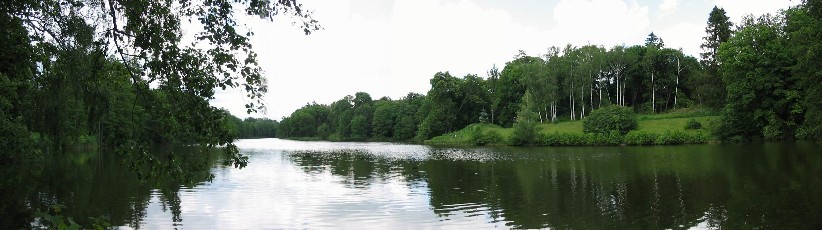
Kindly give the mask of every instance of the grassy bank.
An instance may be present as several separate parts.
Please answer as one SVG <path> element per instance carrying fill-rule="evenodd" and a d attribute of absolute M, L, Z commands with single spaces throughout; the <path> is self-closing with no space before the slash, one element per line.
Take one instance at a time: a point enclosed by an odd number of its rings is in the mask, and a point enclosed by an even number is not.
<path fill-rule="evenodd" d="M 641 115 L 638 120 L 638 128 L 624 135 L 620 135 L 616 133 L 608 134 L 601 134 L 583 133 L 583 121 L 569 121 L 541 124 L 537 125 L 538 135 L 535 145 L 550 146 L 581 146 L 604 145 L 656 145 L 710 143 L 716 140 L 712 135 L 712 130 L 720 117 L 700 112 L 681 112 L 674 113 L 651 115 Z M 434 145 L 510 145 L 510 138 L 513 132 L 513 128 L 504 128 L 489 124 L 473 124 L 461 130 L 432 138 L 423 143 Z M 697 121 L 702 127 L 698 129 L 686 129 L 688 122 Z"/>

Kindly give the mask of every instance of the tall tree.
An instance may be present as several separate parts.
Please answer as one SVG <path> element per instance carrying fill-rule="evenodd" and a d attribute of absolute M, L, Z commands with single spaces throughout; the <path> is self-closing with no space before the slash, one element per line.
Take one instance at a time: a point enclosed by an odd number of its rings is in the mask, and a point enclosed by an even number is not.
<path fill-rule="evenodd" d="M 624 106 L 626 105 L 624 96 L 625 92 L 626 84 L 625 73 L 627 69 L 628 65 L 630 61 L 626 53 L 624 46 L 614 46 L 607 54 L 607 66 L 610 73 L 612 77 L 612 81 L 615 85 L 614 89 L 615 89 L 614 101 L 617 105 Z"/>
<path fill-rule="evenodd" d="M 817 141 L 822 141 L 822 84 L 818 84 L 822 81 L 822 52 L 822 1 L 816 0 L 805 0 L 801 5 L 796 8 L 786 11 L 788 24 L 785 26 L 789 37 L 794 46 L 793 53 L 797 60 L 797 66 L 793 68 L 793 72 L 799 79 L 803 88 L 805 98 L 804 103 L 804 107 L 806 110 L 803 125 L 799 133 L 800 138 Z"/>
<path fill-rule="evenodd" d="M 720 47 L 717 57 L 717 61 L 722 64 L 719 69 L 723 79 L 727 84 L 728 99 L 722 114 L 722 118 L 718 133 L 725 140 L 736 141 L 777 140 L 793 138 L 795 131 L 803 116 L 800 102 L 802 101 L 797 78 L 790 74 L 791 67 L 795 65 L 796 59 L 790 51 L 789 41 L 783 30 L 785 21 L 782 17 L 766 15 L 755 19 L 751 17 L 745 19 L 743 24 L 733 37 Z"/>
<path fill-rule="evenodd" d="M 488 110 L 490 113 L 490 123 L 495 124 L 497 112 L 501 103 L 501 93 L 499 89 L 500 72 L 498 68 L 494 65 L 487 73 L 488 77 L 486 81 L 489 99 L 489 106 Z"/>
<path fill-rule="evenodd" d="M 427 140 L 434 136 L 443 134 L 451 131 L 457 119 L 456 114 L 458 110 L 458 99 L 460 83 L 458 78 L 452 76 L 447 72 L 437 72 L 430 81 L 432 87 L 428 92 L 422 112 L 424 118 L 421 123 L 416 138 L 419 140 Z"/>
<path fill-rule="evenodd" d="M 717 60 L 717 53 L 721 44 L 731 39 L 733 23 L 731 22 L 724 9 L 715 6 L 710 13 L 705 31 L 706 35 L 703 39 L 703 43 L 700 47 L 704 50 L 701 54 L 701 62 L 706 70 L 706 74 L 699 78 L 696 89 L 697 99 L 709 107 L 714 108 L 720 108 L 724 105 L 726 96 L 725 82 L 722 81 L 722 76 L 719 75 L 719 68 L 722 63 Z"/>

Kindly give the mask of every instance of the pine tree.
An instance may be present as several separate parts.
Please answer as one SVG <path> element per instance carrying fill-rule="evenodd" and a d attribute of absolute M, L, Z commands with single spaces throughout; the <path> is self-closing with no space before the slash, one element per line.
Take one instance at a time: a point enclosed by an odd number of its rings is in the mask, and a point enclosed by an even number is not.
<path fill-rule="evenodd" d="M 731 22 L 724 9 L 715 6 L 709 15 L 707 26 L 705 30 L 706 36 L 703 38 L 704 42 L 700 47 L 705 51 L 701 54 L 701 62 L 706 69 L 706 73 L 701 82 L 700 92 L 697 92 L 705 105 L 714 108 L 721 108 L 724 104 L 726 93 L 725 84 L 718 72 L 720 63 L 717 62 L 716 55 L 720 45 L 729 40 L 732 35 L 732 31 L 733 23 Z"/>

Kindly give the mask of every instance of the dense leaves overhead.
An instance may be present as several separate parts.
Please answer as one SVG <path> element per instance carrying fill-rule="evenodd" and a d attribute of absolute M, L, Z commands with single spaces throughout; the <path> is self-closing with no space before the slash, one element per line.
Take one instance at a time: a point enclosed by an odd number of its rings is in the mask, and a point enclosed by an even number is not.
<path fill-rule="evenodd" d="M 7 136 L 24 137 L 31 131 L 40 142 L 59 147 L 96 136 L 100 142 L 124 149 L 140 151 L 153 142 L 180 142 L 201 144 L 207 146 L 226 146 L 227 159 L 236 166 L 245 165 L 244 159 L 232 144 L 235 133 L 230 133 L 226 127 L 227 113 L 209 105 L 208 100 L 213 99 L 217 89 L 242 88 L 249 100 L 246 106 L 249 113 L 263 110 L 262 96 L 267 92 L 266 82 L 250 42 L 253 32 L 242 29 L 237 16 L 250 15 L 266 20 L 289 20 L 300 27 L 305 35 L 321 28 L 318 23 L 296 0 L 238 0 L 234 1 L 214 0 L 200 1 L 178 0 L 13 0 L 0 2 L 0 32 L 3 45 L 0 55 L 0 84 L 13 91 L 2 93 L 2 115 L 4 131 L 14 132 Z"/>

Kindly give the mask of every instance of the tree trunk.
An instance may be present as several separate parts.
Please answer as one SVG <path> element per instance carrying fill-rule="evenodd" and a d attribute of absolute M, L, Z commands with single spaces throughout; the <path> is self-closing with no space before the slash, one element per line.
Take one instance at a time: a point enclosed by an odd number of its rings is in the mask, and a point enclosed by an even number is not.
<path fill-rule="evenodd" d="M 575 120 L 575 111 L 573 97 L 573 83 L 572 81 L 571 86 L 569 92 L 569 97 L 570 113 L 570 117 L 572 121 Z"/>
<path fill-rule="evenodd" d="M 652 112 L 655 113 L 656 113 L 655 106 L 655 89 L 654 78 L 654 74 L 652 71 Z"/>
<path fill-rule="evenodd" d="M 589 82 L 591 84 L 589 88 L 589 102 L 591 109 L 592 112 L 594 109 L 593 97 L 593 93 L 594 83 L 592 82 L 590 82 L 593 78 L 593 74 L 590 74 L 589 77 Z"/>
<path fill-rule="evenodd" d="M 677 105 L 678 87 L 679 83 L 680 71 L 681 71 L 679 58 L 677 56 L 677 73 L 675 89 L 674 102 L 674 109 L 676 109 Z"/>
<path fill-rule="evenodd" d="M 602 104 L 602 88 L 600 85 L 598 88 L 599 93 L 598 91 L 599 100 L 598 103 L 598 108 L 601 108 Z"/>

